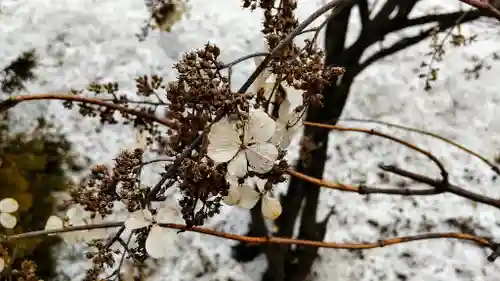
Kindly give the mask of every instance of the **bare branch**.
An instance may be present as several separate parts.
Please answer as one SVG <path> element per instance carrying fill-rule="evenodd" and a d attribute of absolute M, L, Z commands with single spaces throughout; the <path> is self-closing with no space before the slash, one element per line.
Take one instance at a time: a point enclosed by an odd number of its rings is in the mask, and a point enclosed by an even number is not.
<path fill-rule="evenodd" d="M 411 172 L 393 165 L 380 165 L 379 167 L 384 171 L 393 173 L 428 185 L 442 190 L 471 200 L 477 202 L 492 206 L 500 209 L 500 200 L 489 197 L 473 192 L 467 190 L 463 188 L 453 184 L 449 183 L 444 183 L 439 180 Z"/>
<path fill-rule="evenodd" d="M 160 226 L 175 229 L 205 234 L 222 238 L 232 240 L 253 244 L 271 244 L 294 245 L 299 245 L 322 248 L 341 249 L 370 249 L 383 247 L 398 244 L 421 240 L 438 239 L 446 239 L 444 238 L 464 240 L 472 242 L 479 246 L 489 248 L 496 252 L 497 244 L 486 238 L 462 233 L 454 233 L 450 232 L 444 233 L 428 233 L 416 235 L 393 238 L 370 243 L 341 243 L 307 240 L 279 237 L 256 237 L 246 236 L 222 232 L 211 229 L 200 227 L 193 227 L 189 228 L 181 224 L 159 224 Z M 123 222 L 112 222 L 108 223 L 65 228 L 61 229 L 33 231 L 9 236 L 0 239 L 0 243 L 11 242 L 19 240 L 45 236 L 51 234 L 64 233 L 66 232 L 105 228 L 117 227 L 123 225 Z"/>
<path fill-rule="evenodd" d="M 334 125 L 324 124 L 311 122 L 303 122 L 304 125 L 340 131 L 346 131 L 359 132 L 377 136 L 388 139 L 403 145 L 411 149 L 423 154 L 433 162 L 437 165 L 441 173 L 443 183 L 448 181 L 448 173 L 445 168 L 441 161 L 430 152 L 408 142 L 390 135 L 379 132 L 372 129 L 351 128 Z"/>
<path fill-rule="evenodd" d="M 414 190 L 406 188 L 391 189 L 389 188 L 379 188 L 364 186 L 366 185 L 356 186 L 338 183 L 333 183 L 320 179 L 315 178 L 296 171 L 290 168 L 288 168 L 285 172 L 290 175 L 305 181 L 325 188 L 334 189 L 342 191 L 358 193 L 362 195 L 371 194 L 386 194 L 390 195 L 413 196 L 418 195 L 422 196 L 427 195 L 434 195 L 442 193 L 443 191 L 435 189 L 436 188 L 418 190 Z"/>
<path fill-rule="evenodd" d="M 367 119 L 353 118 L 340 118 L 336 121 L 344 121 L 351 122 L 349 121 L 358 122 L 379 124 L 400 129 L 425 135 L 435 138 L 454 146 L 463 151 L 479 159 L 491 168 L 496 174 L 500 175 L 500 169 L 493 163 L 478 153 L 450 139 L 444 137 L 436 133 L 428 131 L 401 125 L 384 121 Z"/>
<path fill-rule="evenodd" d="M 112 103 L 106 102 L 100 99 L 94 98 L 84 97 L 75 95 L 59 94 L 38 94 L 34 95 L 28 95 L 12 96 L 5 100 L 0 103 L 0 113 L 1 113 L 13 107 L 22 102 L 40 100 L 60 100 L 78 102 L 97 105 L 112 109 L 128 114 L 136 116 L 140 118 L 152 121 L 171 128 L 175 128 L 175 124 L 171 121 L 167 119 L 161 119 L 153 115 L 143 112 L 135 110 Z"/>

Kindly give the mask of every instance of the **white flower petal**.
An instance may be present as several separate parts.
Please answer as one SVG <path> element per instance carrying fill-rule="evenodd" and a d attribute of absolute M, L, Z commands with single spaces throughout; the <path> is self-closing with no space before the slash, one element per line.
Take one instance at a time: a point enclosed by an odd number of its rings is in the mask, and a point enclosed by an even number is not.
<path fill-rule="evenodd" d="M 276 198 L 272 198 L 267 196 L 263 196 L 262 203 L 262 212 L 265 218 L 272 220 L 276 219 L 281 215 L 282 211 L 282 207 L 280 203 Z"/>
<path fill-rule="evenodd" d="M 217 123 L 213 124 L 208 135 L 209 144 L 207 148 L 207 156 L 217 163 L 221 163 L 226 162 L 232 159 L 240 149 L 241 142 L 237 131 L 236 126 L 233 122 L 230 122 L 228 118 L 225 117 Z"/>
<path fill-rule="evenodd" d="M 286 98 L 286 99 L 290 104 L 292 110 L 301 105 L 303 105 L 303 92 L 300 90 L 298 90 L 293 87 L 285 87 L 286 93 L 287 93 Z"/>
<path fill-rule="evenodd" d="M 261 179 L 257 177 L 255 177 L 254 176 L 253 181 L 257 187 L 260 192 L 263 193 L 265 190 L 265 186 L 267 182 L 267 180 Z"/>
<path fill-rule="evenodd" d="M 250 209 L 254 207 L 260 198 L 260 193 L 257 192 L 250 184 L 246 183 L 244 183 L 239 187 L 240 199 L 237 205 L 243 208 Z"/>
<path fill-rule="evenodd" d="M 177 236 L 176 230 L 161 227 L 155 224 L 151 229 L 146 240 L 145 247 L 148 254 L 153 258 L 162 258 L 167 256 L 173 249 L 173 245 Z"/>
<path fill-rule="evenodd" d="M 270 142 L 275 145 L 280 147 L 283 149 L 287 148 L 288 147 L 283 147 L 282 144 L 285 138 L 288 133 L 286 127 L 286 123 L 280 122 L 281 121 L 277 122 L 276 130 L 272 137 L 271 136 Z"/>
<path fill-rule="evenodd" d="M 1 200 L 0 201 L 0 210 L 1 212 L 10 213 L 16 212 L 19 208 L 19 204 L 15 199 L 11 198 L 5 198 Z"/>
<path fill-rule="evenodd" d="M 0 258 L 0 273 L 4 270 L 5 266 L 5 260 L 2 258 Z"/>
<path fill-rule="evenodd" d="M 77 226 L 86 225 L 87 224 L 91 214 L 90 212 L 84 210 L 83 207 L 77 204 L 72 207 L 67 211 L 66 216 L 68 217 L 69 223 L 69 224 L 73 226 Z"/>
<path fill-rule="evenodd" d="M 149 226 L 151 223 L 151 221 L 146 220 L 144 210 L 139 210 L 130 214 L 130 216 L 125 222 L 125 227 L 129 230 L 133 230 L 143 228 Z"/>
<path fill-rule="evenodd" d="M 45 226 L 45 230 L 49 230 L 60 229 L 64 228 L 62 219 L 57 216 L 50 216 L 47 221 Z"/>
<path fill-rule="evenodd" d="M 273 74 L 267 75 L 269 75 L 268 77 L 265 81 L 263 85 L 264 91 L 264 96 L 266 100 L 270 100 L 272 93 L 273 95 L 273 89 L 275 94 L 278 91 L 276 85 L 275 87 L 276 81 L 276 76 Z M 275 88 L 276 86 L 276 90 Z"/>
<path fill-rule="evenodd" d="M 4 212 L 0 213 L 0 223 L 3 227 L 8 229 L 12 229 L 16 226 L 17 222 L 17 221 L 16 217 L 8 213 L 2 213 Z"/>
<path fill-rule="evenodd" d="M 169 206 L 163 206 L 163 207 L 159 209 L 157 214 L 155 218 L 158 223 L 179 223 L 180 215 L 178 211 L 174 208 Z M 197 202 L 197 206 L 199 204 L 204 204 L 201 202 Z"/>
<path fill-rule="evenodd" d="M 252 170 L 260 174 L 266 173 L 270 171 L 278 157 L 278 150 L 274 144 L 268 143 L 258 143 L 253 145 L 252 145 L 245 150 L 249 166 L 253 169 Z"/>
<path fill-rule="evenodd" d="M 252 85 L 252 88 L 255 93 L 259 92 L 258 91 L 261 87 L 265 87 L 265 85 L 269 77 L 269 71 L 266 69 L 264 69 L 258 76 Z M 254 57 L 254 61 L 257 68 L 263 60 L 263 58 L 259 56 Z"/>
<path fill-rule="evenodd" d="M 227 171 L 230 176 L 238 177 L 239 178 L 243 177 L 247 174 L 248 170 L 247 159 L 246 154 L 244 150 L 241 150 L 241 151 L 237 153 L 235 157 L 228 163 L 227 167 Z"/>
<path fill-rule="evenodd" d="M 291 114 L 292 110 L 291 105 L 289 101 L 285 99 L 286 100 L 283 100 L 279 107 L 278 114 L 278 120 L 283 123 L 287 124 L 291 117 Z"/>
<path fill-rule="evenodd" d="M 276 124 L 274 120 L 266 113 L 265 113 L 263 109 L 258 109 L 250 108 L 249 113 L 248 130 L 245 134 L 245 144 L 248 144 L 248 142 L 263 142 L 267 141 L 271 138 L 274 133 L 276 129 Z"/>
<path fill-rule="evenodd" d="M 228 191 L 228 195 L 222 198 L 224 203 L 231 206 L 231 205 L 235 205 L 239 202 L 240 198 L 240 194 L 239 189 L 236 182 L 236 185 L 230 184 L 229 190 Z"/>

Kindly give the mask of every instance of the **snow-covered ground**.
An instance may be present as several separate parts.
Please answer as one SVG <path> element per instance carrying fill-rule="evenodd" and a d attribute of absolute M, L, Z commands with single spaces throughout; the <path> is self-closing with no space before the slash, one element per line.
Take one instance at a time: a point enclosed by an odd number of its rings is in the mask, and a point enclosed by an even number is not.
<path fill-rule="evenodd" d="M 123 91 L 134 92 L 134 76 L 155 73 L 171 80 L 176 76 L 171 67 L 183 52 L 200 47 L 209 41 L 221 47 L 223 59 L 227 61 L 260 49 L 262 39 L 259 33 L 261 15 L 257 12 L 242 11 L 239 0 L 190 0 L 192 7 L 191 16 L 175 26 L 172 33 L 160 34 L 154 32 L 142 43 L 135 38 L 147 14 L 142 0 L 35 0 L 0 0 L 0 68 L 8 63 L 22 51 L 34 48 L 41 57 L 41 65 L 36 72 L 38 79 L 28 85 L 27 93 L 62 92 L 71 88 L 81 88 L 91 82 L 117 81 Z M 486 56 L 500 47 L 497 31 L 478 24 L 474 28 L 480 32 L 480 42 L 458 49 L 451 49 L 441 64 L 439 79 L 429 93 L 422 90 L 422 82 L 415 71 L 421 62 L 430 60 L 423 55 L 430 50 L 426 42 L 379 62 L 358 77 L 344 113 L 345 117 L 377 118 L 419 128 L 424 128 L 452 138 L 492 160 L 500 151 L 500 125 L 496 113 L 500 105 L 497 91 L 500 68 L 496 65 L 477 80 L 466 81 L 461 71 L 472 64 L 469 59 L 472 54 Z M 450 222 L 471 220 L 470 224 L 481 233 L 500 238 L 500 212 L 491 207 L 474 204 L 451 195 L 416 198 L 391 197 L 382 195 L 364 197 L 324 189 L 321 198 L 320 216 L 335 206 L 338 214 L 330 219 L 326 241 L 367 241 L 433 230 L 456 230 Z M 342 250 L 320 249 L 321 257 L 314 267 L 315 280 L 408 281 L 427 280 L 499 280 L 500 262 L 487 263 L 485 250 L 459 241 L 434 240 L 417 242 L 362 252 L 364 257 Z M 424 158 L 396 144 L 374 137 L 353 133 L 332 133 L 331 154 L 325 177 L 350 183 L 382 184 L 376 172 L 378 163 L 396 164 L 432 175 L 437 175 L 437 169 Z M 182 236 L 177 244 L 178 250 L 175 256 L 165 261 L 157 273 L 160 280 L 256 280 L 266 266 L 263 258 L 242 266 L 230 258 L 230 246 L 235 242 L 189 233 Z M 109 127 L 98 133 L 93 131 L 93 122 L 63 108 L 59 102 L 23 105 L 15 111 L 23 118 L 34 118 L 33 110 L 54 115 L 82 154 L 89 155 L 94 163 L 110 163 L 120 148 L 134 144 L 135 136 L 129 127 Z M 500 190 L 487 166 L 462 152 L 432 139 L 403 131 L 389 130 L 399 136 L 425 147 L 440 157 L 448 168 L 453 182 L 494 197 L 500 196 Z M 211 221 L 209 226 L 232 233 L 245 233 L 249 214 L 243 210 L 224 209 L 221 215 Z M 82 275 L 86 264 L 69 259 L 73 251 L 66 251 L 61 257 L 61 269 L 74 281 Z M 253 68 L 252 61 L 240 65 L 234 75 L 234 85 L 240 85 Z M 299 17 L 304 18 L 323 0 L 301 0 Z M 146 175 L 147 182 L 153 182 L 156 177 L 157 168 Z M 441 1 L 453 8 L 459 5 L 456 0 Z M 390 176 L 392 186 L 400 179 Z M 369 126 L 386 131 L 382 126 Z"/>

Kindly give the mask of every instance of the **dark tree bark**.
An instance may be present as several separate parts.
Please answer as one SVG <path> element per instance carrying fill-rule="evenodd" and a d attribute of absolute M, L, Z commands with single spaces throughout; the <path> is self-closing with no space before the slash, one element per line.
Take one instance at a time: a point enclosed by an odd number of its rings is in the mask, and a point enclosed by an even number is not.
<path fill-rule="evenodd" d="M 337 15 L 330 17 L 325 34 L 326 64 L 333 66 L 342 66 L 346 68 L 345 74 L 324 91 L 324 107 L 320 110 L 309 111 L 306 119 L 309 121 L 334 124 L 340 116 L 347 101 L 350 89 L 355 78 L 361 71 L 376 61 L 413 45 L 430 36 L 434 26 L 411 37 L 401 39 L 389 47 L 373 54 L 363 61 L 360 60 L 367 48 L 381 40 L 388 34 L 410 27 L 434 22 L 442 31 L 454 26 L 459 18 L 463 16 L 461 23 L 472 21 L 485 14 L 480 11 L 470 11 L 463 15 L 464 11 L 430 15 L 410 19 L 408 16 L 419 0 L 387 0 L 377 14 L 371 18 L 367 0 L 359 0 L 341 10 Z M 281 197 L 283 212 L 276 222 L 279 231 L 271 235 L 282 237 L 292 237 L 295 225 L 299 223 L 299 239 L 320 240 L 324 239 L 328 217 L 320 222 L 316 222 L 320 188 L 313 184 L 292 177 L 286 194 Z M 268 268 L 263 277 L 263 281 L 301 281 L 306 279 L 317 256 L 318 248 L 306 247 L 293 247 L 282 245 L 250 246 L 240 244 L 234 247 L 234 258 L 243 262 L 252 260 L 263 252 L 267 256 Z M 298 161 L 295 169 L 302 173 L 318 178 L 322 178 L 327 158 L 328 138 L 328 130 L 310 127 L 306 127 L 303 135 L 314 142 L 316 149 L 310 152 L 310 162 Z M 353 8 L 359 8 L 362 29 L 357 40 L 349 46 L 345 46 L 349 20 Z M 251 211 L 252 222 L 248 236 L 270 236 L 266 227 L 259 206 Z"/>

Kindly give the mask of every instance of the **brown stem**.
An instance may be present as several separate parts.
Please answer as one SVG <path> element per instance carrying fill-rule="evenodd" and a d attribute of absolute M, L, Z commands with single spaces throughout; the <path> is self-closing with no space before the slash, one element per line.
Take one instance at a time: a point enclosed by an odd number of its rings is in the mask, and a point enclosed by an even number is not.
<path fill-rule="evenodd" d="M 339 118 L 335 121 L 359 122 L 368 123 L 379 124 L 404 130 L 421 134 L 429 136 L 440 140 L 458 148 L 459 149 L 481 160 L 487 165 L 498 175 L 500 175 L 500 169 L 493 163 L 478 153 L 450 139 L 429 131 L 410 127 L 388 122 L 384 121 L 368 119 L 356 118 Z"/>
<path fill-rule="evenodd" d="M 443 193 L 444 191 L 434 188 L 415 190 L 404 188 L 399 189 L 397 188 L 383 188 L 369 187 L 364 185 L 358 186 L 349 185 L 337 183 L 333 183 L 320 179 L 306 175 L 302 173 L 296 171 L 289 167 L 285 172 L 290 175 L 300 179 L 304 181 L 309 182 L 315 185 L 331 189 L 334 189 L 342 191 L 358 193 L 363 195 L 370 194 L 385 194 L 392 195 L 413 196 L 418 195 L 422 196 L 427 195 L 433 195 Z"/>
<path fill-rule="evenodd" d="M 393 173 L 413 180 L 419 182 L 426 184 L 440 190 L 454 194 L 471 200 L 477 202 L 492 206 L 500 209 L 500 200 L 489 197 L 473 192 L 467 190 L 461 187 L 454 185 L 450 183 L 444 183 L 439 180 L 411 172 L 393 165 L 380 165 L 379 167 L 384 171 Z"/>
<path fill-rule="evenodd" d="M 303 124 L 307 126 L 310 126 L 324 128 L 332 130 L 343 131 L 359 132 L 377 136 L 391 140 L 423 154 L 433 162 L 437 165 L 441 173 L 443 183 L 444 182 L 448 182 L 448 173 L 443 165 L 439 159 L 430 152 L 408 142 L 393 136 L 380 132 L 376 131 L 372 129 L 366 129 L 345 127 L 336 125 L 332 125 L 305 121 Z"/>
<path fill-rule="evenodd" d="M 306 240 L 278 237 L 252 237 L 222 232 L 211 229 L 200 227 L 190 227 L 180 224 L 160 224 L 160 226 L 168 228 L 194 232 L 252 244 L 273 244 L 300 245 L 314 247 L 340 249 L 369 249 L 421 240 L 448 238 L 466 240 L 476 243 L 480 246 L 487 247 L 494 250 L 497 245 L 486 238 L 464 233 L 428 233 L 416 235 L 393 238 L 370 243 L 341 243 Z M 69 227 L 61 229 L 48 230 L 44 230 L 29 232 L 8 236 L 0 240 L 0 243 L 9 242 L 18 240 L 45 236 L 51 234 L 63 233 L 67 232 L 105 228 L 118 227 L 123 225 L 123 222 L 109 222 L 107 223 Z"/>
<path fill-rule="evenodd" d="M 158 123 L 171 128 L 175 127 L 175 123 L 167 119 L 161 119 L 153 115 L 142 112 L 125 107 L 112 103 L 104 101 L 100 99 L 95 98 L 85 97 L 75 95 L 57 94 L 38 94 L 34 95 L 28 95 L 12 96 L 5 100 L 0 103 L 0 113 L 1 113 L 9 109 L 22 102 L 38 100 L 63 100 L 67 101 L 80 102 L 89 104 L 93 104 L 109 108 L 125 113 L 129 114 Z"/>

